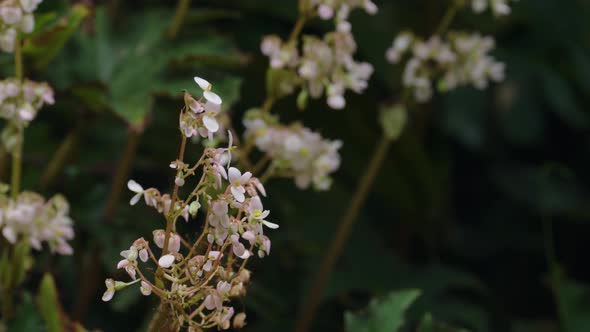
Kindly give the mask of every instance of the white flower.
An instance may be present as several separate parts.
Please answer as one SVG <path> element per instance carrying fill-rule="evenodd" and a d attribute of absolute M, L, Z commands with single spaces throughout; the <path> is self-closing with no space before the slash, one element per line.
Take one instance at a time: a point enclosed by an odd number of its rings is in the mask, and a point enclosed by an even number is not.
<path fill-rule="evenodd" d="M 219 130 L 219 124 L 216 118 L 220 111 L 220 105 L 208 101 L 205 106 L 205 114 L 202 119 L 203 123 L 205 127 L 209 132 L 214 133 Z"/>
<path fill-rule="evenodd" d="M 151 285 L 144 281 L 141 281 L 140 291 L 144 296 L 148 296 L 152 293 L 152 289 Z"/>
<path fill-rule="evenodd" d="M 259 196 L 256 196 L 251 198 L 248 208 L 250 218 L 259 222 L 272 229 L 276 229 L 280 227 L 277 224 L 264 220 L 271 212 L 267 210 L 263 210 L 263 206 Z"/>
<path fill-rule="evenodd" d="M 145 191 L 144 191 L 143 187 L 133 180 L 129 180 L 127 184 L 129 190 L 136 193 L 137 194 L 133 196 L 130 201 L 130 205 L 135 205 L 141 198 L 143 196 Z"/>
<path fill-rule="evenodd" d="M 172 266 L 175 260 L 175 259 L 174 255 L 168 254 L 163 256 L 158 260 L 158 264 L 160 267 L 167 268 L 168 268 Z"/>
<path fill-rule="evenodd" d="M 231 284 L 227 282 L 223 281 L 219 281 L 217 284 L 216 289 L 212 290 L 210 294 L 206 297 L 204 302 L 205 306 L 208 310 L 221 309 L 223 301 L 227 294 L 231 288 Z"/>
<path fill-rule="evenodd" d="M 250 172 L 245 172 L 243 175 L 236 167 L 230 167 L 228 171 L 228 176 L 230 184 L 230 189 L 232 194 L 236 200 L 240 203 L 244 202 L 245 198 L 245 190 L 244 186 L 250 179 L 252 175 Z"/>
<path fill-rule="evenodd" d="M 204 96 L 207 101 L 217 105 L 221 105 L 222 104 L 222 100 L 221 99 L 218 95 L 211 91 L 212 87 L 212 85 L 206 80 L 202 78 L 198 77 L 194 77 L 195 82 L 199 85 L 200 88 L 204 90 L 203 96 Z"/>
<path fill-rule="evenodd" d="M 109 278 L 105 280 L 105 284 L 107 288 L 102 297 L 102 299 L 105 303 L 106 302 L 110 301 L 113 297 L 115 293 L 115 282 L 114 280 Z"/>

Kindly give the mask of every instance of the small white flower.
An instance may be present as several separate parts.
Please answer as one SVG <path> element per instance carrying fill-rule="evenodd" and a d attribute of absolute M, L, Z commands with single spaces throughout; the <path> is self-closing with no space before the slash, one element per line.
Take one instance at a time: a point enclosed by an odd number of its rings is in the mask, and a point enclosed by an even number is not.
<path fill-rule="evenodd" d="M 217 105 L 221 105 L 222 104 L 222 100 L 221 99 L 218 95 L 211 91 L 212 87 L 212 85 L 206 80 L 202 78 L 198 77 L 194 77 L 194 79 L 197 84 L 204 91 L 203 95 L 207 101 Z"/>
<path fill-rule="evenodd" d="M 102 297 L 102 299 L 105 303 L 106 302 L 110 301 L 113 297 L 115 293 L 115 282 L 114 280 L 109 278 L 105 280 L 105 284 L 107 289 L 104 293 Z"/>
<path fill-rule="evenodd" d="M 264 220 L 271 212 L 267 210 L 263 210 L 263 206 L 259 196 L 251 197 L 250 203 L 248 207 L 249 216 L 253 219 L 272 229 L 278 229 L 280 225 Z"/>
<path fill-rule="evenodd" d="M 151 285 L 144 281 L 141 281 L 140 291 L 144 296 L 148 296 L 152 293 L 152 289 Z"/>
<path fill-rule="evenodd" d="M 243 175 L 236 167 L 230 167 L 228 171 L 228 176 L 230 184 L 230 190 L 235 199 L 240 203 L 244 202 L 245 198 L 245 190 L 244 186 L 250 179 L 252 175 L 250 172 L 245 172 Z"/>
<path fill-rule="evenodd" d="M 141 198 L 143 196 L 145 191 L 144 191 L 143 187 L 133 180 L 129 180 L 127 185 L 129 190 L 136 193 L 131 199 L 130 201 L 130 205 L 135 205 Z"/>

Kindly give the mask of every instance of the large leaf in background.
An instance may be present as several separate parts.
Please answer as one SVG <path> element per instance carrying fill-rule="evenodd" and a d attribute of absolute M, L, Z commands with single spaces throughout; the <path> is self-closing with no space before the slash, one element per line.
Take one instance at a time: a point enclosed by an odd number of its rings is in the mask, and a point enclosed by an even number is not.
<path fill-rule="evenodd" d="M 588 128 L 590 124 L 590 118 L 586 112 L 583 112 L 578 104 L 570 83 L 556 72 L 550 68 L 546 68 L 541 72 L 547 101 L 549 102 L 552 107 L 551 109 L 565 122 L 573 128 L 582 129 Z"/>
<path fill-rule="evenodd" d="M 41 318 L 37 312 L 31 295 L 28 292 L 23 294 L 22 302 L 16 309 L 16 314 L 15 316 L 8 326 L 8 331 L 44 331 L 43 324 Z"/>
<path fill-rule="evenodd" d="M 62 49 L 66 43 L 78 29 L 80 25 L 90 12 L 89 8 L 82 4 L 78 4 L 71 7 L 68 13 L 54 22 L 48 22 L 51 16 L 45 16 L 47 20 L 41 20 L 42 28 L 36 31 L 31 37 L 26 40 L 23 51 L 25 55 L 31 58 L 36 68 L 41 69 L 45 68 L 57 55 Z"/>
<path fill-rule="evenodd" d="M 426 313 L 422 319 L 417 329 L 417 332 L 467 332 L 467 330 L 453 327 L 446 324 L 438 321 L 429 313 Z"/>
<path fill-rule="evenodd" d="M 164 9 L 147 11 L 126 20 L 125 29 L 111 29 L 112 24 L 103 8 L 96 12 L 94 34 L 88 35 L 81 34 L 77 36 L 78 50 L 72 53 L 70 58 L 62 59 L 61 67 L 55 70 L 60 72 L 62 80 L 59 82 L 62 88 L 70 87 L 80 80 L 88 82 L 100 82 L 102 86 L 94 86 L 95 91 L 102 91 L 106 96 L 106 105 L 130 125 L 140 125 L 151 110 L 154 92 L 165 92 L 180 96 L 183 89 L 195 88 L 195 84 L 190 80 L 195 73 L 185 70 L 181 73 L 170 72 L 172 62 L 182 62 L 182 65 L 198 64 L 201 59 L 224 58 L 237 53 L 231 42 L 208 31 L 194 38 L 169 41 L 165 33 L 171 18 L 171 12 Z M 227 76 L 221 74 L 219 79 L 215 80 L 208 77 L 216 86 L 227 87 L 228 96 L 236 96 L 240 84 L 234 78 L 231 83 L 222 82 Z M 92 92 L 87 87 L 85 91 L 76 95 L 89 98 L 86 102 L 90 105 L 105 101 L 100 98 L 101 93 Z M 223 98 L 226 104 L 230 104 L 233 98 Z"/>
<path fill-rule="evenodd" d="M 345 323 L 347 332 L 397 332 L 404 323 L 404 314 L 411 304 L 420 296 L 420 290 L 403 290 L 390 293 L 382 300 L 372 300 L 367 310 L 367 314 L 361 313 L 356 314 L 349 312 L 345 313 Z"/>
<path fill-rule="evenodd" d="M 565 278 L 560 278 L 556 288 L 557 303 L 560 308 L 560 315 L 562 326 L 564 332 L 585 332 L 590 331 L 590 288 L 587 284 L 583 284 L 571 279 Z"/>
<path fill-rule="evenodd" d="M 522 165 L 509 167 L 501 166 L 496 167 L 493 171 L 493 176 L 501 190 L 518 202 L 526 204 L 536 210 L 547 214 L 572 213 L 587 214 L 586 206 L 589 199 L 589 195 L 586 189 L 580 185 L 580 183 L 573 172 L 564 165 L 554 165 L 548 164 L 542 167 L 526 165 Z"/>

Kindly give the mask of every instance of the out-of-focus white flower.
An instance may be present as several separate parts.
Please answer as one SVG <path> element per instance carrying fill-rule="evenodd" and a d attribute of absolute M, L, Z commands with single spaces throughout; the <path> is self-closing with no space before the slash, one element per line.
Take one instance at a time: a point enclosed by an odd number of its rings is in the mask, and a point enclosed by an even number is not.
<path fill-rule="evenodd" d="M 11 243 L 15 244 L 19 237 L 26 238 L 34 249 L 41 250 L 44 242 L 48 244 L 51 251 L 64 255 L 71 255 L 74 251 L 67 241 L 73 239 L 74 233 L 72 226 L 73 222 L 68 215 L 69 213 L 69 205 L 63 196 L 57 195 L 47 201 L 38 194 L 30 192 L 23 192 L 15 199 L 0 195 L 0 227 L 2 230 L 2 235 Z"/>
<path fill-rule="evenodd" d="M 47 83 L 37 83 L 26 79 L 21 85 L 16 79 L 7 79 L 0 81 L 0 117 L 9 121 L 14 125 L 18 127 L 25 127 L 34 119 L 41 108 L 46 104 L 54 104 L 53 91 Z M 0 37 L 0 47 L 2 47 L 2 37 Z"/>
<path fill-rule="evenodd" d="M 489 80 L 498 82 L 504 79 L 504 65 L 493 58 L 489 54 L 493 49 L 495 44 L 493 38 L 474 33 L 452 32 L 448 34 L 447 40 L 443 41 L 439 36 L 433 36 L 428 41 L 423 41 L 409 33 L 404 32 L 395 39 L 393 45 L 386 53 L 386 58 L 392 63 L 399 63 L 405 54 L 409 57 L 403 72 L 402 83 L 413 92 L 415 100 L 419 102 L 426 102 L 432 98 L 435 87 L 444 92 L 454 89 L 459 86 L 470 84 L 479 89 L 487 88 Z"/>
<path fill-rule="evenodd" d="M 511 9 L 509 4 L 510 0 L 472 0 L 471 5 L 472 8 L 475 13 L 480 13 L 484 12 L 487 8 L 491 8 L 494 15 L 499 16 L 505 16 L 511 14 Z"/>
<path fill-rule="evenodd" d="M 304 189 L 312 185 L 318 190 L 327 190 L 331 186 L 330 175 L 340 167 L 340 156 L 338 151 L 342 145 L 342 141 L 332 141 L 325 139 L 319 134 L 297 124 L 286 126 L 280 125 L 275 119 L 256 110 L 252 110 L 247 113 L 244 119 L 244 124 L 246 128 L 245 135 L 246 139 L 253 139 L 257 148 L 268 155 L 277 166 L 276 171 L 279 175 L 292 177 L 299 188 Z"/>

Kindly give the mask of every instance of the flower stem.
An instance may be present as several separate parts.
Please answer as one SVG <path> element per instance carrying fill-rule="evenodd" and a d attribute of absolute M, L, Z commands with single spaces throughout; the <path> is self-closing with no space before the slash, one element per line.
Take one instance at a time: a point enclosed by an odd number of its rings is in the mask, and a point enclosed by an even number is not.
<path fill-rule="evenodd" d="M 568 322 L 568 312 L 563 303 L 561 294 L 562 290 L 561 282 L 562 278 L 561 270 L 556 255 L 554 241 L 553 222 L 550 217 L 544 215 L 542 218 L 543 235 L 544 239 L 545 254 L 547 262 L 551 286 L 555 300 L 555 303 L 559 318 L 560 323 L 565 331 L 567 326 L 564 326 L 564 322 Z"/>
<path fill-rule="evenodd" d="M 162 256 L 168 254 L 168 247 L 172 230 L 173 225 L 175 220 L 172 216 L 173 216 L 175 212 L 176 201 L 178 200 L 178 193 L 179 187 L 175 181 L 170 211 L 166 219 L 167 222 L 166 226 L 164 246 L 162 250 Z M 183 133 L 182 138 L 178 159 L 181 163 L 184 159 L 184 157 L 187 139 Z"/>
<path fill-rule="evenodd" d="M 22 166 L 22 155 L 23 143 L 24 137 L 22 128 L 17 128 L 17 141 L 12 154 L 12 164 L 11 187 L 11 197 L 15 200 L 20 191 L 21 176 Z"/>
<path fill-rule="evenodd" d="M 336 235 L 331 243 L 329 248 L 320 265 L 320 269 L 316 276 L 311 288 L 309 288 L 300 312 L 295 331 L 298 332 L 305 332 L 309 330 L 322 297 L 324 289 L 333 271 L 335 264 L 340 256 L 349 237 L 354 223 L 368 195 L 374 181 L 393 141 L 383 136 L 374 152 L 371 160 L 366 171 L 360 180 L 356 191 L 347 210 L 338 223 L 338 229 Z"/>
<path fill-rule="evenodd" d="M 263 103 L 261 107 L 261 111 L 264 113 L 269 113 L 272 108 L 272 107 L 274 104 L 274 99 L 270 97 L 267 97 Z"/>
<path fill-rule="evenodd" d="M 172 332 L 177 330 L 178 328 L 176 323 L 171 317 L 168 306 L 162 301 L 156 310 L 147 330 L 147 332 Z"/>
<path fill-rule="evenodd" d="M 12 154 L 12 164 L 11 187 L 11 195 L 14 200 L 17 197 L 20 191 L 22 163 L 22 152 L 24 141 L 23 129 L 19 127 L 17 130 L 17 141 Z M 20 85 L 22 86 L 23 76 L 22 47 L 21 46 L 20 36 L 17 32 L 17 36 L 15 42 L 14 54 L 15 64 L 15 75 Z"/>
<path fill-rule="evenodd" d="M 2 144 L 0 144 L 0 182 L 4 182 L 6 177 L 7 165 L 9 162 L 9 155 L 8 153 Z"/>
<path fill-rule="evenodd" d="M 112 184 L 110 193 L 105 207 L 103 216 L 106 223 L 110 223 L 114 217 L 118 206 L 125 188 L 125 184 L 129 176 L 130 171 L 137 152 L 137 150 L 141 137 L 142 130 L 137 128 L 129 127 L 126 145 L 122 154 L 122 158 L 119 162 Z"/>
<path fill-rule="evenodd" d="M 20 38 L 20 36 L 17 32 L 17 36 L 15 42 L 14 55 L 15 53 L 15 75 L 18 80 L 18 81 L 22 83 L 23 77 L 23 67 L 22 54 L 22 50 Z"/>
<path fill-rule="evenodd" d="M 307 16 L 303 14 L 302 13 L 296 22 L 294 27 L 290 35 L 288 43 L 291 43 L 296 41 L 302 31 L 303 27 L 304 27 L 307 20 Z"/>
<path fill-rule="evenodd" d="M 130 128 L 128 132 L 126 145 L 116 171 L 112 184 L 111 189 L 103 214 L 103 223 L 111 223 L 116 214 L 125 185 L 125 181 L 129 176 L 130 170 L 136 155 L 138 145 L 140 141 L 142 130 L 135 128 Z M 89 256 L 84 257 L 77 275 L 84 276 L 85 280 L 79 284 L 73 317 L 78 320 L 82 320 L 88 312 L 89 306 L 97 291 L 101 274 L 100 254 L 101 250 L 96 244 L 90 251 Z"/>
<path fill-rule="evenodd" d="M 172 39 L 176 37 L 182 26 L 186 17 L 188 10 L 190 7 L 190 0 L 179 0 L 177 6 L 176 10 L 175 15 L 171 24 L 168 31 L 168 36 Z"/>
<path fill-rule="evenodd" d="M 444 16 L 436 30 L 435 34 L 437 35 L 441 35 L 445 33 L 448 29 L 457 13 L 458 9 L 458 5 L 455 3 L 449 7 L 446 12 Z"/>

